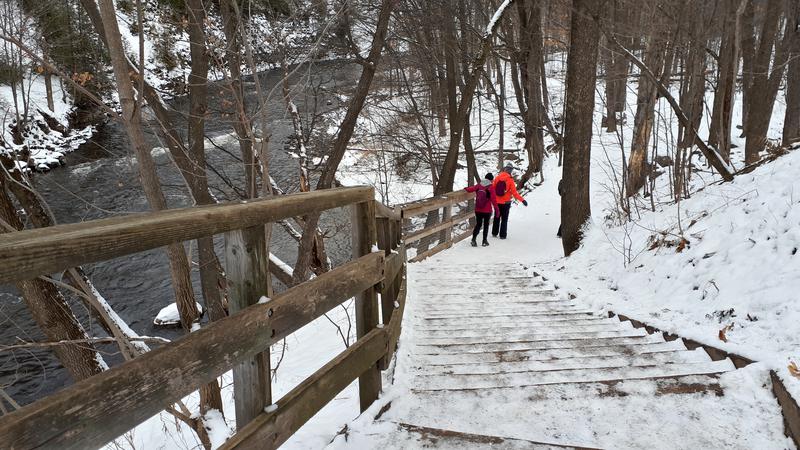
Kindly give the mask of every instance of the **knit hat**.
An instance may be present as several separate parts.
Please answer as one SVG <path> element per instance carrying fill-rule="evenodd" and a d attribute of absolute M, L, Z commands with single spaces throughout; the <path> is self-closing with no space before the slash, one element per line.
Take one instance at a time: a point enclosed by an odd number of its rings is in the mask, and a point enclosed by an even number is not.
<path fill-rule="evenodd" d="M 490 172 L 486 174 L 484 178 L 491 181 L 494 177 L 492 173 Z"/>
<path fill-rule="evenodd" d="M 511 174 L 514 169 L 513 165 L 509 163 L 508 162 L 502 170 L 508 173 Z"/>

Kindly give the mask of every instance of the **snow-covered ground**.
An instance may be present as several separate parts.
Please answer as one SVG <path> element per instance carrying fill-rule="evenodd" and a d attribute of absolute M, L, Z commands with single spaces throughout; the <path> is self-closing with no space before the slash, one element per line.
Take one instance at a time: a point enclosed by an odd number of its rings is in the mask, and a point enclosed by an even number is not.
<path fill-rule="evenodd" d="M 94 135 L 95 128 L 91 126 L 76 130 L 69 127 L 69 115 L 73 108 L 71 104 L 71 95 L 65 91 L 62 83 L 57 76 L 52 76 L 53 96 L 53 110 L 48 109 L 44 77 L 32 72 L 18 86 L 18 105 L 21 116 L 27 106 L 29 124 L 23 132 L 23 144 L 15 144 L 11 129 L 16 117 L 12 89 L 10 85 L 0 85 L 0 152 L 8 153 L 17 161 L 18 168 L 24 171 L 31 170 L 45 171 L 62 163 L 64 154 L 75 150 Z M 66 133 L 53 129 L 48 125 L 43 114 L 47 115 L 58 123 Z M 22 92 L 24 88 L 27 105 L 22 105 Z M 23 157 L 26 150 L 30 152 L 27 159 Z"/>

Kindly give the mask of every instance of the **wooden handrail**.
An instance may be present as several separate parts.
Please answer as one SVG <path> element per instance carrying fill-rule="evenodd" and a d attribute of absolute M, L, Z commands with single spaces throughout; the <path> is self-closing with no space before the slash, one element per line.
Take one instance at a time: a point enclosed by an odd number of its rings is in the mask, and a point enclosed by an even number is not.
<path fill-rule="evenodd" d="M 12 282 L 61 271 L 68 268 L 109 259 L 166 245 L 304 215 L 309 213 L 372 200 L 374 196 L 372 187 L 350 187 L 287 195 L 259 200 L 168 210 L 115 217 L 79 223 L 0 234 L 0 284 Z"/>
<path fill-rule="evenodd" d="M 384 280 L 384 252 L 374 252 L 275 296 L 271 301 L 251 306 L 237 314 L 217 321 L 176 341 L 74 385 L 0 418 L 0 448 L 46 448 L 77 449 L 101 446 L 162 410 L 167 406 L 194 391 L 200 386 L 230 370 L 231 366 L 262 351 L 344 301 Z"/>
<path fill-rule="evenodd" d="M 0 447 L 28 448 L 45 446 L 63 448 L 97 447 L 105 444 L 221 374 L 265 351 L 271 345 L 350 298 L 356 297 L 356 342 L 278 401 L 269 411 L 253 410 L 239 426 L 239 431 L 223 448 L 276 448 L 354 379 L 359 378 L 359 395 L 362 412 L 377 398 L 381 388 L 380 370 L 386 370 L 397 347 L 406 300 L 406 246 L 401 236 L 403 220 L 444 207 L 444 222 L 407 236 L 408 243 L 441 231 L 446 241 L 412 259 L 416 261 L 449 247 L 470 234 L 466 231 L 454 236 L 452 227 L 473 215 L 469 206 L 451 218 L 455 205 L 472 199 L 464 190 L 392 208 L 374 201 L 372 188 L 357 187 L 318 191 L 261 200 L 141 214 L 0 235 L 0 282 L 19 280 L 208 235 L 226 232 L 226 245 L 236 266 L 232 272 L 244 287 L 251 276 L 262 279 L 264 254 L 248 253 L 248 233 L 260 236 L 260 226 L 266 223 L 342 206 L 351 206 L 353 261 L 275 296 L 271 301 L 254 304 L 258 289 L 238 293 L 241 311 L 211 324 L 176 341 L 0 418 Z M 243 400 L 249 407 L 257 404 L 250 390 L 236 392 L 237 413 Z M 381 252 L 372 252 L 377 241 Z M 377 292 L 382 293 L 379 310 Z M 240 260 L 245 253 L 249 261 Z"/>
<path fill-rule="evenodd" d="M 433 197 L 419 201 L 405 204 L 400 206 L 402 219 L 404 219 L 423 214 L 450 205 L 470 200 L 474 194 L 461 190 L 452 192 L 439 196 Z"/>
<path fill-rule="evenodd" d="M 408 246 L 421 240 L 421 251 L 408 262 L 417 262 L 451 247 L 457 242 L 467 237 L 469 233 L 461 233 L 453 237 L 453 227 L 471 218 L 473 214 L 472 202 L 473 194 L 464 190 L 452 192 L 439 196 L 405 204 L 397 207 L 400 211 L 404 223 L 409 223 L 409 218 L 432 212 L 439 209 L 443 209 L 441 221 L 437 220 L 414 232 L 408 233 L 404 236 L 404 241 Z M 437 232 L 442 236 L 437 245 L 429 249 L 428 242 Z M 452 216 L 455 205 L 464 202 L 468 203 L 466 208 L 461 209 L 457 215 Z"/>

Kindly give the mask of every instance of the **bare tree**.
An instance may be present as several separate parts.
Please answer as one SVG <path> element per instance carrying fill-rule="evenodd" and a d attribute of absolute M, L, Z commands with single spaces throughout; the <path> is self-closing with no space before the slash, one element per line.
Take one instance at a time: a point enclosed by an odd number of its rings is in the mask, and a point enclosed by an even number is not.
<path fill-rule="evenodd" d="M 592 131 L 599 35 L 596 17 L 600 2 L 593 0 L 573 0 L 569 50 L 567 66 L 564 142 L 563 186 L 561 211 L 562 233 L 562 242 L 565 253 L 568 256 L 579 247 L 582 239 L 582 229 L 591 216 L 589 193 L 589 181 Z"/>

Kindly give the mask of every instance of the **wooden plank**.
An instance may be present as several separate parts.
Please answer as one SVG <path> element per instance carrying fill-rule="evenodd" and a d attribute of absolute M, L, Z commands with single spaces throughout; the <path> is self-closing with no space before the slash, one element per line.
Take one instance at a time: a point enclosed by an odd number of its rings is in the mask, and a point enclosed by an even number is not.
<path fill-rule="evenodd" d="M 376 241 L 375 201 L 371 200 L 366 202 L 358 203 L 351 207 L 352 249 L 354 259 L 370 253 Z M 376 286 L 372 286 L 359 293 L 355 296 L 356 324 L 356 332 L 359 339 L 365 336 L 378 325 L 378 307 Z M 382 387 L 380 372 L 376 364 L 359 377 L 359 399 L 361 411 L 365 411 L 378 397 Z"/>
<path fill-rule="evenodd" d="M 374 195 L 372 187 L 350 187 L 287 195 L 258 200 L 127 215 L 79 223 L 0 234 L 0 284 L 37 277 L 84 264 L 105 260 L 170 244 L 303 215 L 372 199 Z"/>
<path fill-rule="evenodd" d="M 409 262 L 418 262 L 423 260 L 435 254 L 447 249 L 451 247 L 455 244 L 471 236 L 472 230 L 467 230 L 462 233 L 458 235 L 450 241 L 443 242 L 436 246 L 420 254 L 409 260 Z"/>
<path fill-rule="evenodd" d="M 785 435 L 789 437 L 793 440 L 796 447 L 800 448 L 800 406 L 798 406 L 797 400 L 793 398 L 786 388 L 781 379 L 774 370 L 770 370 L 770 376 L 772 381 L 773 393 L 781 407 L 784 420 L 785 431 Z"/>
<path fill-rule="evenodd" d="M 452 227 L 453 223 L 450 219 L 448 221 L 437 224 L 427 228 L 422 229 L 405 237 L 404 242 L 408 244 L 415 242 L 421 239 L 436 233 L 447 228 Z"/>
<path fill-rule="evenodd" d="M 469 229 L 465 231 L 458 235 L 452 240 L 453 244 L 457 243 L 471 236 L 473 231 Z"/>
<path fill-rule="evenodd" d="M 399 337 L 402 330 L 402 321 L 405 307 L 407 291 L 407 280 L 403 277 L 400 283 L 400 290 L 397 296 L 397 302 L 399 307 L 395 308 L 392 314 L 391 319 L 386 327 L 388 334 L 388 349 L 386 353 L 379 362 L 379 366 L 384 370 L 388 369 L 391 360 L 396 350 Z"/>
<path fill-rule="evenodd" d="M 453 225 L 456 225 L 469 219 L 474 218 L 474 211 L 470 210 L 466 210 L 462 212 L 453 217 L 452 221 Z"/>
<path fill-rule="evenodd" d="M 452 223 L 453 216 L 452 211 L 452 205 L 448 205 L 444 207 L 443 214 L 443 220 L 446 219 L 447 221 Z M 444 234 L 442 237 L 441 241 L 448 241 L 452 240 L 452 227 L 449 227 L 444 230 Z"/>
<path fill-rule="evenodd" d="M 236 314 L 216 321 L 197 331 L 103 373 L 77 383 L 61 391 L 0 418 L 0 437 L 3 446 L 22 449 L 43 447 L 65 449 L 98 448 L 156 414 L 170 404 L 194 391 L 200 386 L 230 370 L 231 366 L 253 356 L 348 299 L 381 281 L 383 277 L 384 257 L 382 252 L 375 252 L 343 265 L 308 282 L 303 283 L 277 295 L 270 302 L 251 306 Z"/>
<path fill-rule="evenodd" d="M 385 354 L 387 346 L 387 332 L 383 329 L 373 329 L 279 400 L 274 411 L 262 413 L 247 426 L 222 445 L 219 450 L 244 449 L 265 450 L 277 448 L 292 436 L 295 432 L 355 379 L 361 374 L 372 369 L 379 358 Z"/>
<path fill-rule="evenodd" d="M 418 202 L 414 202 L 399 206 L 402 218 L 406 219 L 415 216 L 427 213 L 428 212 L 452 204 L 468 200 L 473 194 L 463 190 L 451 192 L 437 197 L 429 198 Z"/>
<path fill-rule="evenodd" d="M 424 228 L 405 237 L 404 242 L 408 244 L 415 242 L 425 237 L 429 236 L 449 227 L 456 225 L 474 216 L 473 211 L 466 211 L 455 216 L 450 220 L 435 225 L 429 228 Z"/>
<path fill-rule="evenodd" d="M 265 229 L 264 224 L 253 227 L 229 232 L 225 234 L 225 273 L 230 285 L 229 310 L 232 315 L 257 303 L 262 296 L 268 295 L 270 286 L 269 279 Z M 271 403 L 270 363 L 269 346 L 266 351 L 258 353 L 254 357 L 246 359 L 233 367 L 234 397 L 237 429 L 241 429 L 262 411 L 265 406 Z"/>
<path fill-rule="evenodd" d="M 400 212 L 393 208 L 387 206 L 380 202 L 376 202 L 376 217 L 385 218 L 393 220 L 400 220 L 401 216 Z"/>
<path fill-rule="evenodd" d="M 392 254 L 386 258 L 385 263 L 385 270 L 384 275 L 386 280 L 390 281 L 394 279 L 403 267 L 404 263 L 403 256 L 404 251 L 399 251 Z"/>
<path fill-rule="evenodd" d="M 430 256 L 452 247 L 453 243 L 454 242 L 450 241 L 441 243 L 434 247 L 422 253 L 417 255 L 409 260 L 410 263 L 418 262 L 423 260 Z"/>

